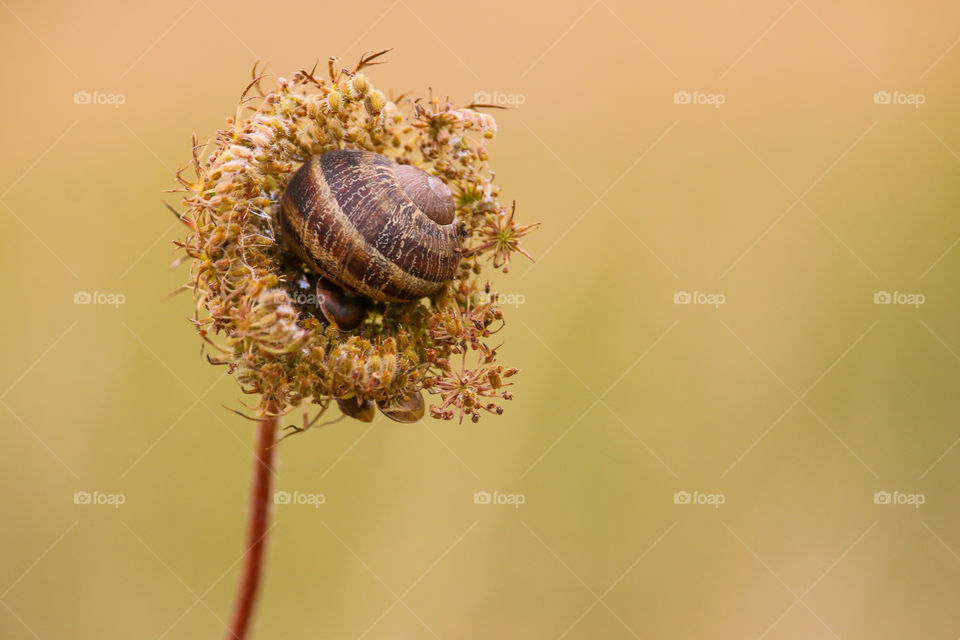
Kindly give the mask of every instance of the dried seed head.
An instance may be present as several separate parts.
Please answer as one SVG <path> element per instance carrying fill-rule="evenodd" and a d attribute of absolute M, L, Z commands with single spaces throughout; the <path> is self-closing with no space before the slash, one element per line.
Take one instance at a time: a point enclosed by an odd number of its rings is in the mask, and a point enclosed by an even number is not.
<path fill-rule="evenodd" d="M 372 90 L 367 96 L 364 103 L 366 110 L 370 113 L 375 115 L 380 114 L 386 104 L 386 100 L 384 94 L 378 90 Z"/>
<path fill-rule="evenodd" d="M 493 399 L 510 399 L 504 380 L 517 372 L 500 366 L 488 341 L 503 327 L 503 315 L 494 296 L 481 305 L 477 302 L 493 268 L 505 270 L 513 253 L 525 253 L 517 241 L 535 226 L 516 226 L 511 212 L 499 204 L 483 137 L 496 131 L 492 117 L 438 101 L 389 101 L 361 72 L 349 77 L 332 62 L 330 81 L 304 71 L 276 84 L 252 111 L 240 110 L 246 119 L 230 118 L 209 156 L 201 157 L 195 142 L 191 177 L 177 173 L 184 192 L 186 239 L 178 244 L 191 262 L 190 282 L 196 302 L 193 324 L 206 343 L 219 352 L 212 362 L 226 364 L 245 392 L 261 394 L 264 408 L 269 402 L 283 410 L 311 401 L 326 408 L 335 399 L 342 412 L 361 420 L 372 420 L 375 406 L 394 420 L 416 421 L 424 414 L 423 389 L 439 402 L 429 410 L 433 418 L 477 420 L 481 414 L 503 412 Z M 347 147 L 367 150 L 424 170 L 456 194 L 455 216 L 464 236 L 464 252 L 456 277 L 434 297 L 409 303 L 377 303 L 355 331 L 346 334 L 329 325 L 312 300 L 317 279 L 278 238 L 277 207 L 289 179 L 306 158 L 330 149 Z"/>
<path fill-rule="evenodd" d="M 353 93 L 357 98 L 361 98 L 365 96 L 370 88 L 369 82 L 366 76 L 361 73 L 355 74 L 351 80 L 351 84 L 353 91 Z"/>
<path fill-rule="evenodd" d="M 329 110 L 333 112 L 339 112 L 341 105 L 341 96 L 339 92 L 335 90 L 330 91 L 326 98 L 326 104 Z"/>

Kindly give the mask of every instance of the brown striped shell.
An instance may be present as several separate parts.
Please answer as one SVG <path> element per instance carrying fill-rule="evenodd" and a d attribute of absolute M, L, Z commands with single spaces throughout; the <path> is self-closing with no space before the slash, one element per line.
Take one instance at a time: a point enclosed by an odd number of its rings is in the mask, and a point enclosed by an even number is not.
<path fill-rule="evenodd" d="M 441 180 L 409 165 L 401 165 L 372 152 L 357 150 L 335 150 L 313 157 L 293 175 L 283 195 L 279 219 L 283 235 L 302 260 L 325 278 L 346 289 L 371 299 L 385 301 L 409 301 L 438 293 L 454 275 L 460 262 L 460 234 L 455 218 L 452 194 Z"/>

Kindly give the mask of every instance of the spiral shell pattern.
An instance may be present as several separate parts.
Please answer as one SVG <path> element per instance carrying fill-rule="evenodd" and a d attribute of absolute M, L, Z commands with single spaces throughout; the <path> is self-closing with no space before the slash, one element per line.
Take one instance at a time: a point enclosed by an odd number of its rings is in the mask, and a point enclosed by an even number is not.
<path fill-rule="evenodd" d="M 359 150 L 334 150 L 313 157 L 293 175 L 283 195 L 279 218 L 282 233 L 303 261 L 327 279 L 362 296 L 381 301 L 409 301 L 438 293 L 454 275 L 460 262 L 461 237 L 455 217 L 452 195 L 442 181 L 416 168 L 398 164 L 378 154 Z"/>

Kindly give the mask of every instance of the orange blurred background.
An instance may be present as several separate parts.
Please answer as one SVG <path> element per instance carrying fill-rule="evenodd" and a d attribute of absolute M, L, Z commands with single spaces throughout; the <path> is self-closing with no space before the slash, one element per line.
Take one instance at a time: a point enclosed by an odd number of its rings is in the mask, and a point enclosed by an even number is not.
<path fill-rule="evenodd" d="M 960 6 L 952 2 L 576 2 L 543 6 L 510 2 L 261 3 L 190 0 L 138 5 L 98 2 L 70 5 L 1 0 L 3 104 L 0 197 L 4 354 L 0 383 L 0 514 L 0 638 L 207 638 L 223 636 L 242 550 L 252 427 L 225 408 L 243 400 L 235 383 L 200 357 L 187 297 L 163 298 L 186 279 L 186 269 L 168 270 L 181 229 L 162 203 L 178 205 L 173 174 L 189 157 L 191 133 L 207 138 L 225 123 L 257 59 L 281 77 L 335 54 L 351 65 L 366 51 L 395 48 L 369 75 L 378 88 L 436 94 L 466 105 L 478 94 L 516 107 L 496 114 L 501 130 L 489 148 L 504 203 L 516 199 L 520 221 L 545 223 L 526 243 L 537 263 L 519 262 L 495 287 L 511 296 L 501 360 L 522 369 L 504 416 L 472 424 L 342 423 L 283 442 L 277 488 L 293 498 L 277 506 L 254 638 L 956 638 L 960 633 L 960 521 L 956 488 L 960 482 L 960 305 L 955 291 L 960 269 L 960 94 Z M 515 504 L 476 504 L 475 493 L 485 491 Z M 98 293 L 97 304 L 74 304 L 80 292 Z"/>

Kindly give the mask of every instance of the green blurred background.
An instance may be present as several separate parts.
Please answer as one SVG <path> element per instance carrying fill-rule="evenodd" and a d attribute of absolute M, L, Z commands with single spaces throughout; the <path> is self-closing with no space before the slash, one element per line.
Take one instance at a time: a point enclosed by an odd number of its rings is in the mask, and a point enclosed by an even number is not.
<path fill-rule="evenodd" d="M 960 309 L 955 287 L 960 271 L 959 5 L 952 2 L 633 2 L 606 0 L 541 5 L 504 2 L 266 3 L 176 0 L 164 4 L 0 2 L 2 103 L 0 173 L 3 363 L 0 378 L 0 638 L 210 638 L 223 636 L 242 547 L 253 426 L 222 407 L 243 400 L 234 381 L 201 359 L 187 296 L 164 299 L 187 275 L 168 269 L 181 230 L 162 202 L 178 205 L 172 173 L 189 158 L 191 132 L 208 137 L 223 124 L 258 58 L 281 77 L 335 54 L 351 65 L 365 51 L 396 48 L 370 75 L 380 89 L 429 91 L 467 105 L 478 90 L 523 103 L 497 115 L 501 131 L 489 148 L 504 201 L 516 200 L 521 221 L 545 223 L 526 245 L 538 262 L 519 262 L 495 287 L 524 301 L 508 311 L 502 359 L 523 369 L 504 415 L 474 424 L 341 424 L 288 440 L 281 447 L 277 489 L 298 496 L 324 495 L 323 505 L 277 505 L 254 638 L 956 638 L 960 633 L 960 528 L 956 488 L 960 479 Z M 523 494 L 523 506 L 474 504 L 477 491 Z M 79 291 L 124 295 L 122 306 L 74 304 Z M 122 506 L 74 504 L 81 491 L 124 496 Z M 880 291 L 923 295 L 923 305 L 874 304 Z M 674 304 L 677 293 L 721 294 L 723 305 Z M 123 105 L 75 103 L 75 93 L 122 96 Z M 876 504 L 878 492 L 924 504 Z M 719 505 L 674 503 L 682 491 Z"/>

